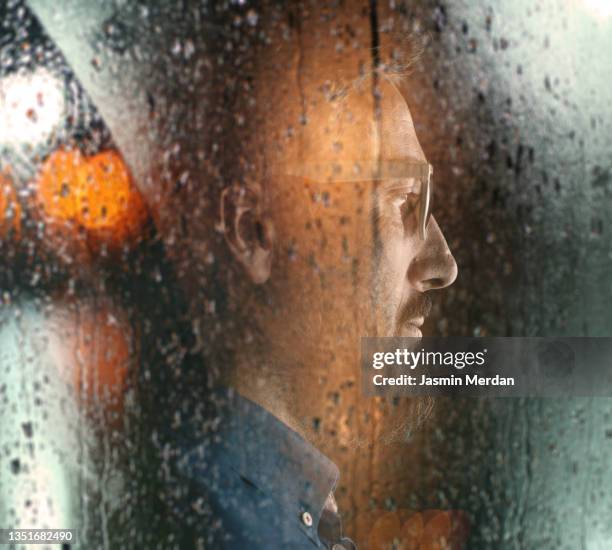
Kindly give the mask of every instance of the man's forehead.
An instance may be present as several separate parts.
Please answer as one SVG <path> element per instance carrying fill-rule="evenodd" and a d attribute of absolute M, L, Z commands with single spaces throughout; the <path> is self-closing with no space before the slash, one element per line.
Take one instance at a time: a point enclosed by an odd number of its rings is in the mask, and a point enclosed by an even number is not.
<path fill-rule="evenodd" d="M 426 162 L 426 158 L 418 140 L 411 113 L 405 99 L 394 84 L 383 76 L 377 87 L 380 100 L 380 128 L 381 142 L 380 146 L 381 158 L 385 160 L 401 159 L 418 163 Z"/>
<path fill-rule="evenodd" d="M 364 179 L 376 179 L 371 171 L 382 162 L 423 164 L 426 160 L 416 134 L 411 114 L 406 101 L 392 82 L 383 76 L 376 83 L 371 77 L 362 79 L 345 88 L 340 94 L 332 95 L 323 85 L 312 91 L 313 96 L 295 129 L 289 134 L 278 152 L 280 157 L 277 161 L 287 167 L 290 173 L 308 175 L 315 164 L 320 169 L 327 166 L 335 170 L 359 170 Z M 333 179 L 331 171 L 326 176 Z"/>

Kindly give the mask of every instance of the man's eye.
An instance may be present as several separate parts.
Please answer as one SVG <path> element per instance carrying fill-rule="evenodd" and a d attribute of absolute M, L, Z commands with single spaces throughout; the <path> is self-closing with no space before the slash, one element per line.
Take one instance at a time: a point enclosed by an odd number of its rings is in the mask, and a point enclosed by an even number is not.
<path fill-rule="evenodd" d="M 418 205 L 419 201 L 419 193 L 409 192 L 403 195 L 399 201 L 399 206 L 400 210 L 404 216 L 410 214 L 415 210 Z"/>

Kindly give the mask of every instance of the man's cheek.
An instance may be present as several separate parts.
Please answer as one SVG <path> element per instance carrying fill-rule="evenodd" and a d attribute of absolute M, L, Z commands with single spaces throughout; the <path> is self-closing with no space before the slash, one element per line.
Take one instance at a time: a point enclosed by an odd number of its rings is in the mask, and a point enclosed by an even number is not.
<path fill-rule="evenodd" d="M 387 231 L 381 232 L 381 236 L 379 248 L 378 269 L 384 274 L 390 284 L 393 279 L 397 285 L 397 279 L 402 279 L 408 268 L 409 258 L 409 247 L 401 229 L 393 228 L 387 228 Z"/>

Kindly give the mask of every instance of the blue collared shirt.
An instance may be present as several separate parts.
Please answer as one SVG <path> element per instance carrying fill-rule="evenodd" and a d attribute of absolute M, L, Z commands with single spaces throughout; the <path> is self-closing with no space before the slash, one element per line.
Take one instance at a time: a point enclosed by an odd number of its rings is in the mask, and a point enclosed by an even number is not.
<path fill-rule="evenodd" d="M 204 540 L 206 547 L 225 549 L 326 548 L 337 550 L 351 550 L 356 548 L 352 541 L 342 536 L 340 519 L 332 495 L 339 476 L 338 468 L 330 460 L 273 415 L 230 389 L 214 394 L 215 410 L 214 425 L 206 437 L 181 454 L 176 468 L 187 481 L 192 495 L 203 508 L 201 528 L 196 525 L 194 529 Z"/>

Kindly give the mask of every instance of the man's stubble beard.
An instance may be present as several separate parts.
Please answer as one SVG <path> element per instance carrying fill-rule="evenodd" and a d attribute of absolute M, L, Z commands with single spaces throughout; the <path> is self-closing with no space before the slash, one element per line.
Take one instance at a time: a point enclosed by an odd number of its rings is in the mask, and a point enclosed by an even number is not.
<path fill-rule="evenodd" d="M 371 252 L 373 261 L 371 277 L 371 287 L 369 299 L 369 312 L 364 312 L 367 317 L 365 325 L 369 328 L 368 333 L 363 335 L 382 337 L 396 336 L 399 328 L 397 322 L 402 303 L 402 294 L 397 280 L 398 276 L 393 274 L 392 270 L 386 267 L 387 263 L 383 261 L 385 248 L 381 245 Z"/>
<path fill-rule="evenodd" d="M 373 259 L 370 296 L 370 312 L 365 314 L 370 316 L 371 331 L 366 334 L 378 337 L 400 336 L 401 323 L 407 319 L 428 315 L 431 309 L 431 300 L 428 295 L 423 294 L 412 297 L 403 295 L 404 276 L 394 273 L 382 259 L 384 255 L 384 246 L 380 246 L 372 255 Z M 386 445 L 409 442 L 414 434 L 432 415 L 435 403 L 433 397 L 405 397 L 398 406 L 395 413 L 389 414 L 378 431 L 374 442 Z M 356 437 L 353 443 L 356 448 L 372 443 L 371 439 Z"/>
<path fill-rule="evenodd" d="M 251 364 L 249 385 L 259 378 L 267 380 L 265 391 L 258 399 L 261 404 L 314 443 L 325 444 L 329 436 L 311 432 L 313 417 L 324 418 L 330 411 L 327 406 L 322 410 L 309 409 L 312 392 L 321 392 L 324 387 L 316 385 L 322 363 L 329 355 L 340 355 L 350 362 L 343 371 L 356 381 L 353 391 L 358 393 L 352 400 L 359 409 L 367 410 L 377 406 L 372 399 L 361 396 L 359 380 L 360 374 L 359 354 L 361 336 L 397 336 L 399 328 L 400 311 L 423 311 L 422 302 L 413 299 L 413 308 L 401 293 L 403 278 L 389 268 L 379 254 L 371 254 L 370 276 L 361 276 L 361 284 L 353 286 L 352 297 L 335 298 L 332 292 L 329 296 L 310 296 L 306 299 L 290 300 L 291 306 L 284 310 L 280 329 L 287 337 L 272 333 L 271 327 L 260 332 L 268 342 L 261 342 L 259 358 Z M 429 398 L 405 398 L 380 424 L 375 433 L 365 428 L 353 427 L 354 432 L 341 442 L 358 449 L 374 442 L 385 444 L 406 442 L 430 415 L 433 407 L 433 400 Z M 334 392 L 344 385 L 349 376 L 327 371 L 324 375 L 329 379 L 329 385 L 323 390 L 327 393 Z M 331 415 L 344 416 L 344 401 Z M 324 336 L 331 334 L 338 334 L 338 342 Z M 331 300 L 332 308 L 322 307 Z M 338 443 L 330 440 L 329 445 Z"/>

